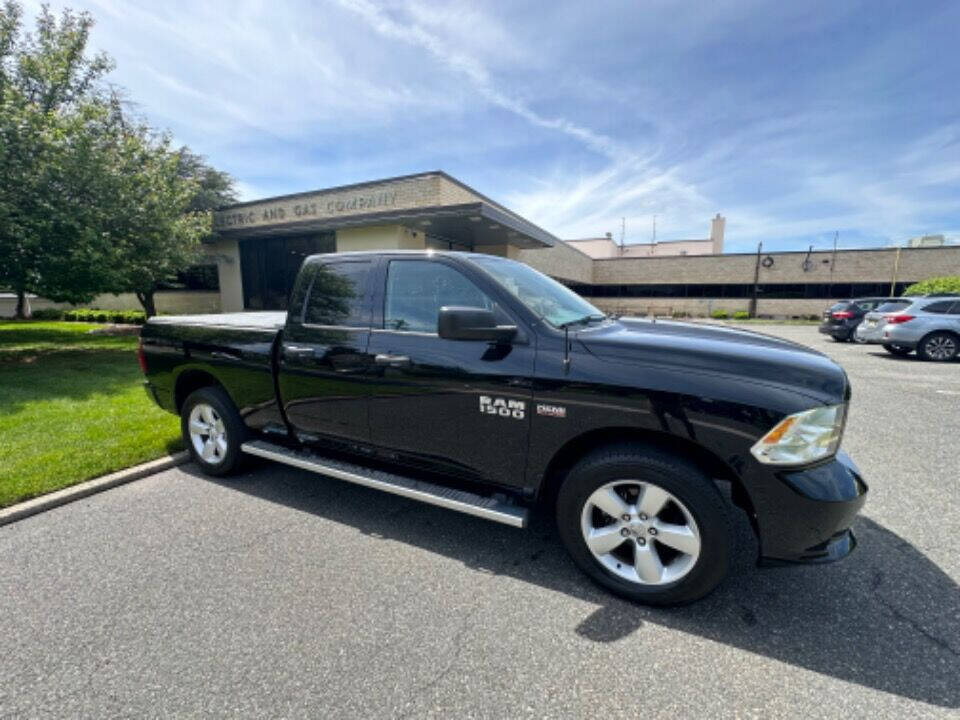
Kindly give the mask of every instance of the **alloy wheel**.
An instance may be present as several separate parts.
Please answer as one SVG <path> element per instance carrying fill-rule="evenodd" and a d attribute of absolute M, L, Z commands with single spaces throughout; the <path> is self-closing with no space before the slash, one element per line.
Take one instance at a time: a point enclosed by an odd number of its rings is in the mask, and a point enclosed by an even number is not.
<path fill-rule="evenodd" d="M 225 457 L 228 447 L 226 430 L 222 419 L 215 409 L 210 405 L 205 403 L 199 403 L 192 408 L 189 418 L 188 426 L 191 443 L 198 456 L 204 461 L 213 465 L 219 464 Z"/>
<path fill-rule="evenodd" d="M 957 354 L 957 345 L 955 340 L 951 337 L 947 335 L 936 335 L 928 340 L 924 346 L 924 351 L 927 356 L 935 360 L 947 360 Z"/>
<path fill-rule="evenodd" d="M 691 513 L 677 497 L 654 483 L 635 480 L 616 480 L 600 487 L 587 498 L 581 514 L 581 528 L 585 544 L 596 560 L 611 572 L 628 581 L 647 586 L 665 585 L 679 580 L 688 574 L 696 564 L 701 550 L 700 531 Z"/>

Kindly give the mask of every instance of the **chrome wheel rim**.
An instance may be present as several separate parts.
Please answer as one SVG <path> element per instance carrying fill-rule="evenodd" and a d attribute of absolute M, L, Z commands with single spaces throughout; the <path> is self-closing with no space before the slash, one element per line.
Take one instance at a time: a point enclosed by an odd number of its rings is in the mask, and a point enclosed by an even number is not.
<path fill-rule="evenodd" d="M 945 336 L 936 336 L 927 341 L 925 348 L 926 354 L 932 358 L 938 360 L 944 360 L 950 358 L 955 354 L 957 349 L 955 341 L 951 337 Z"/>
<path fill-rule="evenodd" d="M 188 421 L 188 426 L 190 441 L 196 453 L 204 462 L 215 465 L 223 461 L 227 451 L 227 434 L 222 419 L 213 407 L 205 403 L 200 403 L 192 408 Z"/>
<path fill-rule="evenodd" d="M 608 570 L 624 580 L 643 586 L 657 586 L 675 582 L 686 576 L 696 564 L 701 550 L 701 541 L 699 529 L 691 513 L 678 498 L 656 484 L 635 480 L 617 480 L 601 486 L 589 496 L 582 509 L 581 526 L 584 542 L 595 559 Z"/>

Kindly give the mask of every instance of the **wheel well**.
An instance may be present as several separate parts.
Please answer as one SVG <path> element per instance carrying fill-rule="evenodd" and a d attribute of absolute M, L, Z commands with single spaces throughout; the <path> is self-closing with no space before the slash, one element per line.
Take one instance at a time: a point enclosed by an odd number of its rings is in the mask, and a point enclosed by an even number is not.
<path fill-rule="evenodd" d="M 567 473 L 577 461 L 589 452 L 604 446 L 627 443 L 644 443 L 669 451 L 693 463 L 712 479 L 730 482 L 732 501 L 749 515 L 752 521 L 754 517 L 754 509 L 738 475 L 728 463 L 714 453 L 693 441 L 658 431 L 633 428 L 603 428 L 586 433 L 571 440 L 554 455 L 545 472 L 538 496 L 539 500 L 550 507 L 554 503 L 558 491 Z"/>
<path fill-rule="evenodd" d="M 960 335 L 953 330 L 944 328 L 945 329 L 939 329 L 933 330 L 927 333 L 918 341 L 917 345 L 918 347 L 928 338 L 932 335 L 937 334 L 945 334 L 955 338 L 960 342 Z"/>
<path fill-rule="evenodd" d="M 200 370 L 189 370 L 184 372 L 177 378 L 174 393 L 174 398 L 176 409 L 179 412 L 188 395 L 203 387 L 214 386 L 220 387 L 220 383 L 214 376 L 207 372 Z"/>

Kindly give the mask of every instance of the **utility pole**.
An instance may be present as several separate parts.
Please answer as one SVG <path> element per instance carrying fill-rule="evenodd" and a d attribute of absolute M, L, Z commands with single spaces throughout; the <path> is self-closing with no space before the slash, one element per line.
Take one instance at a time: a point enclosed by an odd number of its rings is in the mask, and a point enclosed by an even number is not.
<path fill-rule="evenodd" d="M 890 296 L 895 298 L 895 291 L 901 254 L 901 246 L 898 245 L 896 249 L 895 261 L 893 271 L 890 290 Z"/>
<path fill-rule="evenodd" d="M 834 287 L 834 273 L 839 231 L 835 231 L 833 242 L 833 247 L 830 268 L 830 291 L 831 297 L 834 293 L 833 289 Z"/>
<path fill-rule="evenodd" d="M 755 318 L 757 313 L 758 298 L 759 292 L 759 275 L 761 264 L 762 242 L 759 242 L 756 257 L 752 299 L 750 300 L 749 314 L 751 318 Z"/>
<path fill-rule="evenodd" d="M 625 241 L 625 217 L 622 217 L 621 220 L 622 221 L 621 228 L 620 245 L 621 255 L 624 249 Z"/>

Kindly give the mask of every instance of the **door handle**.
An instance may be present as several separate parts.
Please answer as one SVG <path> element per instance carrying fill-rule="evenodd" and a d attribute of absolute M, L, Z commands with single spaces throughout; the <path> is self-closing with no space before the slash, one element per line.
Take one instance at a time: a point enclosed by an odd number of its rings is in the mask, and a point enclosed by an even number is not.
<path fill-rule="evenodd" d="M 315 352 L 313 347 L 308 347 L 292 345 L 284 345 L 283 350 L 284 356 L 296 358 L 306 358 L 314 356 Z"/>
<path fill-rule="evenodd" d="M 375 355 L 374 362 L 378 365 L 397 368 L 400 367 L 405 367 L 410 365 L 410 357 L 403 355 L 395 355 L 379 353 Z"/>

